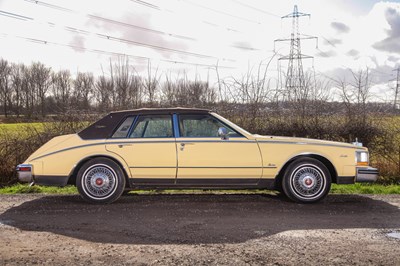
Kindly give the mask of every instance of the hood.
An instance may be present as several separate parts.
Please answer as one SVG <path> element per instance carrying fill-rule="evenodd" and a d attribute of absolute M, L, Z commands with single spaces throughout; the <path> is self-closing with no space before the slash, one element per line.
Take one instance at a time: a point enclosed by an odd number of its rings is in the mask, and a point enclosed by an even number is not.
<path fill-rule="evenodd" d="M 349 143 L 322 140 L 306 138 L 289 137 L 273 136 L 264 136 L 256 134 L 252 136 L 258 141 L 263 141 L 280 142 L 285 143 L 304 144 L 313 145 L 332 146 L 348 148 L 352 148 L 366 150 L 366 148 L 357 146 Z"/>

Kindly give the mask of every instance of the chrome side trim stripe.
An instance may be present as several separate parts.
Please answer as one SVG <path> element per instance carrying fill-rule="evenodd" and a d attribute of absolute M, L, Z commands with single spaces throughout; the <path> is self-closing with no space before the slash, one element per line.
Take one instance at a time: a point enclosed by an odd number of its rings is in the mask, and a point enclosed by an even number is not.
<path fill-rule="evenodd" d="M 215 143 L 213 142 L 222 143 L 255 143 L 255 141 L 249 140 L 231 140 L 231 139 L 227 141 L 225 140 L 189 140 L 179 141 L 178 138 L 176 142 L 174 137 L 173 140 L 168 140 L 146 141 L 127 141 L 105 142 L 101 142 L 97 143 L 85 144 L 77 146 L 67 148 L 52 152 L 38 156 L 39 157 L 32 158 L 32 160 L 36 160 L 51 155 L 62 152 L 80 148 L 101 145 L 111 145 L 132 144 L 145 144 L 166 143 Z"/>
<path fill-rule="evenodd" d="M 342 148 L 359 149 L 359 147 L 355 146 L 354 147 L 338 145 L 339 144 L 331 144 L 319 143 L 301 142 L 280 141 L 278 141 L 260 140 L 256 141 L 259 143 L 279 144 L 287 144 L 300 145 L 304 145 L 323 146 L 338 147 Z"/>
<path fill-rule="evenodd" d="M 177 167 L 175 166 L 131 166 L 128 168 L 135 169 L 133 168 L 146 169 L 174 169 Z"/>
<path fill-rule="evenodd" d="M 272 168 L 277 168 L 275 167 L 262 167 L 242 166 L 234 166 L 236 167 L 228 166 L 178 166 L 178 168 L 187 169 L 253 169 Z M 175 166 L 130 166 L 130 168 L 175 168 Z"/>
<path fill-rule="evenodd" d="M 39 157 L 32 158 L 32 160 L 35 160 L 55 154 L 70 150 L 77 149 L 85 147 L 95 146 L 100 145 L 105 145 L 105 142 L 101 143 L 97 143 L 87 144 L 71 147 L 67 148 L 52 152 L 38 156 Z"/>

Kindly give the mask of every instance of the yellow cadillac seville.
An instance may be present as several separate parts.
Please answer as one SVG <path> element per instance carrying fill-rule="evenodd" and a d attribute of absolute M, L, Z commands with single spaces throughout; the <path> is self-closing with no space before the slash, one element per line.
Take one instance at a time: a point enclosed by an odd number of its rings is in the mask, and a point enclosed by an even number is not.
<path fill-rule="evenodd" d="M 305 203 L 317 202 L 325 197 L 330 189 L 331 183 L 344 184 L 351 184 L 355 182 L 374 182 L 378 177 L 378 170 L 369 166 L 369 156 L 367 148 L 351 144 L 302 138 L 297 138 L 255 135 L 250 133 L 210 110 L 183 108 L 170 108 L 168 109 L 142 109 L 117 112 L 113 112 L 76 134 L 58 136 L 49 141 L 32 154 L 24 163 L 17 166 L 18 179 L 22 182 L 44 185 L 64 186 L 68 184 L 75 184 L 82 198 L 93 203 L 110 203 L 118 199 L 125 190 L 152 188 L 253 189 L 275 189 L 282 192 L 293 201 Z"/>

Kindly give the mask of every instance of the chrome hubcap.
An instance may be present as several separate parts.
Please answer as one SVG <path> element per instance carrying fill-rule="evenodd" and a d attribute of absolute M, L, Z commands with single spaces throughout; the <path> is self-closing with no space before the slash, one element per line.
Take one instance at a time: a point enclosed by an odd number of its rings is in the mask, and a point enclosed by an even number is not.
<path fill-rule="evenodd" d="M 310 199 L 317 197 L 324 189 L 326 185 L 324 172 L 317 167 L 308 165 L 304 165 L 297 168 L 293 173 L 291 179 L 291 184 L 294 191 L 299 197 Z"/>
<path fill-rule="evenodd" d="M 92 166 L 86 170 L 83 176 L 83 180 L 82 181 L 85 189 L 91 197 L 99 199 L 100 198 L 105 198 L 111 195 L 113 191 L 115 191 L 117 180 L 115 171 L 113 169 L 106 165 L 101 164 L 97 164 Z"/>

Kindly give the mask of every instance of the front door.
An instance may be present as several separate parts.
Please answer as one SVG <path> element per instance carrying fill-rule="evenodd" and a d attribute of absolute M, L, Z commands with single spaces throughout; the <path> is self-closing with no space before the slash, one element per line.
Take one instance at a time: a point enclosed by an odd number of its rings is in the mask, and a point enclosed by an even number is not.
<path fill-rule="evenodd" d="M 177 140 L 178 168 L 177 177 L 177 184 L 190 184 L 202 186 L 236 186 L 242 184 L 257 184 L 262 175 L 262 161 L 260 151 L 255 140 L 249 140 L 220 121 L 216 118 L 209 114 L 183 114 L 178 117 L 180 136 Z M 223 140 L 218 135 L 218 128 L 223 127 L 227 128 L 228 138 Z"/>

